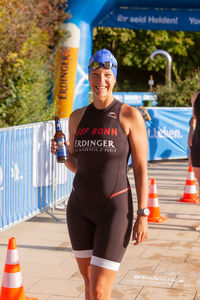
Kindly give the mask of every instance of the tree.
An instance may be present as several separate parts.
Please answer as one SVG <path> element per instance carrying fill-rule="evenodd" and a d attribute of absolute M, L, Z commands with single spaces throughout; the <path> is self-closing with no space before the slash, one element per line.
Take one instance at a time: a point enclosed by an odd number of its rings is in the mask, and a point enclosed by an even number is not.
<path fill-rule="evenodd" d="M 157 49 L 162 49 L 168 52 L 172 56 L 173 64 L 173 80 L 176 80 L 175 73 L 183 80 L 195 70 L 199 68 L 200 64 L 199 41 L 200 36 L 199 32 L 166 31 L 136 30 L 121 28 L 105 28 L 99 27 L 94 29 L 93 38 L 93 52 L 104 47 L 110 49 L 116 57 L 120 66 L 119 73 L 119 85 L 121 89 L 126 85 L 126 90 L 137 90 L 137 86 L 134 85 L 134 81 L 137 81 L 137 85 L 139 85 L 141 90 L 145 90 L 144 82 L 146 84 L 150 74 L 153 74 L 157 83 L 163 82 L 166 65 L 166 61 L 163 57 L 157 56 L 154 60 L 150 60 L 150 56 L 153 51 Z"/>
<path fill-rule="evenodd" d="M 154 90 L 157 95 L 158 99 L 158 106 L 171 107 L 182 107 L 180 106 L 187 107 L 191 107 L 191 97 L 194 92 L 198 90 L 199 82 L 199 75 L 197 70 L 190 75 L 188 76 L 183 80 L 181 80 L 176 74 L 176 79 L 172 82 L 172 86 L 171 87 L 158 85 Z"/>
<path fill-rule="evenodd" d="M 15 125 L 46 120 L 54 116 L 56 108 L 55 104 L 49 105 L 49 95 L 51 86 L 52 63 L 51 58 L 58 44 L 64 36 L 60 28 L 60 24 L 68 17 L 65 12 L 66 6 L 66 0 L 8 0 L 0 0 L 0 72 L 1 79 L 0 86 L 0 126 L 2 127 Z"/>

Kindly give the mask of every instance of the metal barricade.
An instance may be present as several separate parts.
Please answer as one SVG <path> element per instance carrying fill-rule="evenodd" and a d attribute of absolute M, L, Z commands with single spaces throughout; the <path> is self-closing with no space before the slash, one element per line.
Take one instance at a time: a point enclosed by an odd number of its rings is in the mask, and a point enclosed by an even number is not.
<path fill-rule="evenodd" d="M 68 170 L 65 165 L 56 163 L 56 158 L 50 152 L 50 142 L 55 132 L 54 120 L 48 122 L 38 123 L 0 129 L 0 231 L 4 230 L 37 214 L 44 210 L 55 206 L 61 201 L 66 201 L 71 190 L 73 178 L 73 173 Z M 68 119 L 61 119 L 63 132 L 68 136 Z"/>

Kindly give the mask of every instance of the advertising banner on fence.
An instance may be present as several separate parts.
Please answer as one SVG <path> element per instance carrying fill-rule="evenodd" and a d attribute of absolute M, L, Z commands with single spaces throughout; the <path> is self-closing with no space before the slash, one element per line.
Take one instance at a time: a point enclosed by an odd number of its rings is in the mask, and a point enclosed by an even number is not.
<path fill-rule="evenodd" d="M 155 93 L 145 92 L 114 92 L 113 94 L 116 99 L 122 102 L 131 106 L 144 106 L 144 101 L 146 101 L 151 102 L 151 106 L 156 106 L 157 104 L 157 96 Z"/>
<path fill-rule="evenodd" d="M 149 114 L 151 118 L 151 121 L 147 121 L 146 124 L 148 138 L 149 144 L 149 149 L 148 160 L 164 159 L 179 158 L 187 158 L 188 155 L 187 138 L 189 130 L 189 122 L 192 115 L 192 108 L 167 108 L 157 107 L 155 108 L 147 108 Z"/>

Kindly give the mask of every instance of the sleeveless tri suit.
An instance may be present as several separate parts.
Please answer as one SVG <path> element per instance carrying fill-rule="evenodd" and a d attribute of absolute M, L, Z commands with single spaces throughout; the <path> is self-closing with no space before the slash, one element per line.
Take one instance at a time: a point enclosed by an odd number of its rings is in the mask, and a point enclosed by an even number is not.
<path fill-rule="evenodd" d="M 93 103 L 88 106 L 81 120 L 77 129 L 74 144 L 75 153 L 77 157 L 77 171 L 74 179 L 72 191 L 67 206 L 67 220 L 68 228 L 73 250 L 76 257 L 81 258 L 91 257 L 91 264 L 117 271 L 129 241 L 131 233 L 133 216 L 133 209 L 130 185 L 127 176 L 127 164 L 130 153 L 130 147 L 128 139 L 121 126 L 119 119 L 120 111 L 122 103 L 114 99 L 109 106 L 102 110 L 96 109 Z"/>
<path fill-rule="evenodd" d="M 192 166 L 195 167 L 200 167 L 200 91 L 194 103 L 194 111 L 196 118 L 196 125 L 195 130 L 193 136 L 192 142 L 191 153 Z"/>

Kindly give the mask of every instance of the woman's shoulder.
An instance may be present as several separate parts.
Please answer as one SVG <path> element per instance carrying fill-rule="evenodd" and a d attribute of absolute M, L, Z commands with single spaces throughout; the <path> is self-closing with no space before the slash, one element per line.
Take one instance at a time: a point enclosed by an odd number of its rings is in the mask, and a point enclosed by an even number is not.
<path fill-rule="evenodd" d="M 75 132 L 78 126 L 78 125 L 80 122 L 88 106 L 84 106 L 84 107 L 74 110 L 71 114 L 69 120 L 69 126 L 72 127 L 73 127 L 74 131 Z"/>
<path fill-rule="evenodd" d="M 136 119 L 141 118 L 141 114 L 138 109 L 129 105 L 125 104 L 123 104 L 121 110 L 121 115 L 123 118 L 130 119 Z"/>
<path fill-rule="evenodd" d="M 89 105 L 85 106 L 81 108 L 75 110 L 71 113 L 70 118 L 71 119 L 81 119 L 85 112 L 88 106 Z"/>
<path fill-rule="evenodd" d="M 143 118 L 142 115 L 137 108 L 130 106 L 126 104 L 123 104 L 121 108 L 120 115 L 120 122 L 124 130 L 127 135 L 129 134 L 131 128 L 137 129 L 142 128 L 143 128 L 145 123 Z"/>

